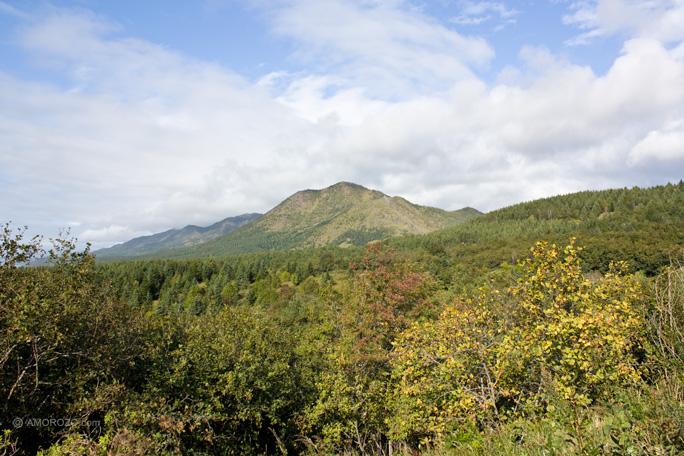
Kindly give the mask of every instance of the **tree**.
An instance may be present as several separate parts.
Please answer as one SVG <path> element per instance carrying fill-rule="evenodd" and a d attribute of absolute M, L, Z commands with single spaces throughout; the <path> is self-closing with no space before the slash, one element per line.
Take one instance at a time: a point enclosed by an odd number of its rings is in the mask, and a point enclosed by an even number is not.
<path fill-rule="evenodd" d="M 26 454 L 35 453 L 40 445 L 46 445 L 70 428 L 56 425 L 38 426 L 20 426 L 16 425 L 31 419 L 53 418 L 76 424 L 77 432 L 97 434 L 101 429 L 79 427 L 82 421 L 101 421 L 105 412 L 119 396 L 122 385 L 135 384 L 138 370 L 132 367 L 144 330 L 139 318 L 113 298 L 106 282 L 100 281 L 93 273 L 94 258 L 89 252 L 89 246 L 82 252 L 77 250 L 75 241 L 62 236 L 52 241 L 52 248 L 45 253 L 38 236 L 25 242 L 23 229 L 14 232 L 7 223 L 0 234 L 0 372 L 0 430 L 9 430 Z M 29 267 L 28 263 L 43 256 L 47 255 L 47 266 Z"/>
<path fill-rule="evenodd" d="M 390 355 L 395 338 L 416 319 L 425 314 L 431 309 L 430 297 L 435 290 L 435 282 L 429 274 L 413 271 L 411 264 L 397 264 L 392 262 L 393 251 L 385 249 L 381 243 L 368 244 L 365 254 L 359 263 L 350 264 L 351 278 L 340 302 L 336 303 L 338 338 L 326 353 L 328 366 L 322 373 L 317 384 L 319 395 L 316 404 L 308 409 L 306 430 L 309 434 L 318 433 L 326 446 L 336 451 L 355 450 L 363 454 L 369 451 L 380 451 L 387 440 L 387 421 L 390 412 L 387 406 L 387 398 L 390 367 Z"/>
<path fill-rule="evenodd" d="M 526 413 L 542 413 L 552 410 L 554 399 L 564 401 L 576 410 L 608 397 L 617 387 L 639 381 L 640 373 L 633 350 L 641 344 L 644 325 L 638 306 L 641 292 L 638 282 L 626 274 L 625 264 L 615 264 L 608 274 L 594 283 L 582 275 L 578 251 L 572 243 L 561 251 L 554 245 L 538 242 L 527 259 L 520 262 L 521 278 L 505 292 L 483 288 L 476 299 L 458 299 L 444 311 L 437 321 L 413 325 L 399 337 L 393 357 L 393 375 L 397 384 L 392 394 L 396 419 L 391 423 L 394 438 L 435 440 L 462 426 L 472 424 L 483 426 Z"/>

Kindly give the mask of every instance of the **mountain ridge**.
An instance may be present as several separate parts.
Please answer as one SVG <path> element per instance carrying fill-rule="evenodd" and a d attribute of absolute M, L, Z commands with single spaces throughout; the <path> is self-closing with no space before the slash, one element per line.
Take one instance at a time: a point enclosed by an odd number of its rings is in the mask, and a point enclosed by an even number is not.
<path fill-rule="evenodd" d="M 188 247 L 212 240 L 229 233 L 263 215 L 259 213 L 247 213 L 240 215 L 226 218 L 206 227 L 202 227 L 195 225 L 188 225 L 180 229 L 172 229 L 150 235 L 138 237 L 117 245 L 107 248 L 98 250 L 94 252 L 97 258 L 106 260 L 137 257 L 163 249 L 170 249 Z"/>
<path fill-rule="evenodd" d="M 230 255 L 263 251 L 330 246 L 359 246 L 371 241 L 409 234 L 423 234 L 467 221 L 482 214 L 475 209 L 465 208 L 455 211 L 450 211 L 414 204 L 401 197 L 388 195 L 350 182 L 341 182 L 322 189 L 309 189 L 298 191 L 261 216 L 224 235 L 189 246 L 165 246 L 138 252 L 137 257 L 144 258 L 160 257 L 167 258 L 180 258 Z M 127 242 L 128 246 L 134 246 L 138 238 Z M 152 236 L 162 236 L 165 232 Z"/>
<path fill-rule="evenodd" d="M 371 241 L 409 234 L 423 234 L 467 221 L 482 214 L 474 209 L 466 208 L 451 212 L 436 208 L 416 205 L 400 197 L 391 197 L 379 191 L 368 189 L 360 185 L 348 182 L 341 182 L 319 190 L 308 189 L 297 192 L 253 222 L 225 236 L 183 252 L 175 252 L 184 256 L 197 256 L 228 255 L 273 250 L 283 250 L 329 246 L 361 246 Z"/>

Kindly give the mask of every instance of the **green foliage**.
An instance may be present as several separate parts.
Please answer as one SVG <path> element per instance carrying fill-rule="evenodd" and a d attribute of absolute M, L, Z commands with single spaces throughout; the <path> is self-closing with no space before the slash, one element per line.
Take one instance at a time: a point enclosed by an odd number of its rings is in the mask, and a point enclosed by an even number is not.
<path fill-rule="evenodd" d="M 638 381 L 639 375 L 632 352 L 642 341 L 640 334 L 644 327 L 639 304 L 641 292 L 638 282 L 626 274 L 626 265 L 618 264 L 611 267 L 611 271 L 594 284 L 582 275 L 576 249 L 570 244 L 562 253 L 553 247 L 538 242 L 532 257 L 525 259 L 523 275 L 509 292 L 520 304 L 519 311 L 515 316 L 516 326 L 509 331 L 503 343 L 512 353 L 506 366 L 518 371 L 519 375 L 528 375 L 528 366 L 537 364 L 541 367 L 532 385 L 541 385 L 544 369 L 548 369 L 554 387 L 563 399 L 580 406 L 587 405 L 611 392 L 612 386 Z"/>
<path fill-rule="evenodd" d="M 111 297 L 107 283 L 99 280 L 93 273 L 93 259 L 87 250 L 78 252 L 73 241 L 63 238 L 52 240 L 53 246 L 48 252 L 48 265 L 34 268 L 19 266 L 45 253 L 39 237 L 23 242 L 23 232 L 14 233 L 7 224 L 0 236 L 1 262 L 0 267 L 0 394 L 2 406 L 0 429 L 7 430 L 21 443 L 23 453 L 28 454 L 54 439 L 63 428 L 50 424 L 43 426 L 22 426 L 15 423 L 29 423 L 33 420 L 49 418 L 66 422 L 98 421 L 102 414 L 116 398 L 121 386 L 137 384 L 139 371 L 135 366 L 137 345 L 143 336 L 144 324 L 136 315 Z M 82 429 L 83 432 L 99 432 L 99 429 Z"/>
<path fill-rule="evenodd" d="M 662 368 L 672 371 L 673 375 L 679 375 L 684 381 L 684 267 L 677 261 L 673 261 L 655 281 L 653 286 L 654 304 L 649 316 L 650 337 L 658 359 Z"/>
<path fill-rule="evenodd" d="M 617 387 L 637 383 L 640 377 L 632 351 L 641 343 L 639 334 L 643 327 L 639 306 L 640 289 L 633 279 L 618 272 L 610 273 L 594 284 L 582 275 L 577 252 L 572 243 L 562 251 L 538 242 L 528 258 L 519 264 L 523 274 L 504 296 L 497 290 L 483 289 L 475 300 L 458 300 L 446 309 L 437 321 L 413 325 L 397 342 L 393 363 L 397 386 L 393 393 L 396 410 L 393 431 L 395 438 L 425 437 L 429 440 L 442 439 L 449 432 L 469 422 L 482 426 L 528 413 L 554 412 L 553 396 L 577 409 L 610 397 Z"/>
<path fill-rule="evenodd" d="M 260 454 L 268 444 L 274 445 L 274 433 L 293 442 L 295 411 L 308 390 L 295 367 L 299 361 L 293 350 L 293 340 L 262 315 L 244 310 L 225 309 L 216 315 L 205 315 L 181 324 L 178 340 L 160 343 L 154 350 L 155 367 L 149 375 L 139 403 L 132 403 L 119 418 L 119 426 L 131 429 L 144 429 L 146 435 L 162 435 L 166 447 L 178 448 L 181 453 L 220 454 L 235 452 L 242 454 Z"/>
<path fill-rule="evenodd" d="M 587 249 L 580 253 L 585 271 L 597 270 L 603 273 L 608 272 L 611 261 L 627 261 L 633 270 L 642 271 L 651 276 L 659 274 L 661 269 L 669 264 L 670 256 L 684 245 L 684 181 L 674 184 L 644 189 L 638 188 L 580 192 L 523 203 L 496 210 L 468 222 L 421 236 L 408 236 L 393 239 L 388 243 L 400 252 L 430 251 L 436 244 L 446 252 L 447 261 L 438 262 L 437 276 L 459 287 L 471 287 L 481 276 L 505 263 L 514 263 L 527 250 L 528 246 L 538 240 L 554 243 L 566 242 L 572 236 Z"/>
<path fill-rule="evenodd" d="M 386 423 L 390 413 L 387 405 L 390 369 L 389 358 L 395 338 L 413 321 L 431 310 L 429 298 L 434 291 L 434 282 L 428 274 L 413 271 L 410 264 L 392 264 L 393 252 L 383 249 L 380 243 L 369 244 L 360 264 L 350 264 L 352 276 L 349 286 L 340 297 L 340 302 L 333 303 L 338 314 L 338 338 L 326 354 L 327 365 L 317 381 L 318 397 L 316 404 L 306 411 L 306 428 L 307 434 L 318 434 L 324 448 L 337 451 L 381 451 L 387 431 Z"/>

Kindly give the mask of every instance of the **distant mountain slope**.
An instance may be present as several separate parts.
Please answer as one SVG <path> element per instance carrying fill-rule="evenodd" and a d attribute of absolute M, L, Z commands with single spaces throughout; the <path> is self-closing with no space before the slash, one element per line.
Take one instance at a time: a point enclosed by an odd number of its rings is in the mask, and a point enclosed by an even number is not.
<path fill-rule="evenodd" d="M 181 229 L 172 229 L 161 233 L 135 238 L 122 244 L 94 252 L 98 260 L 111 260 L 147 256 L 158 251 L 164 251 L 196 245 L 212 240 L 227 234 L 256 219 L 263 214 L 251 213 L 227 218 L 207 227 L 201 227 L 193 225 L 189 225 Z"/>
<path fill-rule="evenodd" d="M 326 246 L 339 246 L 362 245 L 370 241 L 408 234 L 423 234 L 464 222 L 481 215 L 479 211 L 469 208 L 448 212 L 440 209 L 415 205 L 400 197 L 390 197 L 378 191 L 371 190 L 352 183 L 342 182 L 321 190 L 306 190 L 295 193 L 269 212 L 253 222 L 225 236 L 190 248 L 159 253 L 163 257 L 219 256 L 263 251 Z"/>
<path fill-rule="evenodd" d="M 642 271 L 650 275 L 657 274 L 660 268 L 679 256 L 684 245 L 684 182 L 648 188 L 639 187 L 572 193 L 517 204 L 492 211 L 468 223 L 446 228 L 421 236 L 412 236 L 394 239 L 390 243 L 395 249 L 409 251 L 419 249 L 442 253 L 461 265 L 450 274 L 465 277 L 477 268 L 497 266 L 503 262 L 514 263 L 518 256 L 524 256 L 535 241 L 542 240 L 566 245 L 572 237 L 577 238 L 577 244 L 587 248 L 580 254 L 587 268 L 607 272 L 612 260 L 627 260 L 632 269 Z"/>

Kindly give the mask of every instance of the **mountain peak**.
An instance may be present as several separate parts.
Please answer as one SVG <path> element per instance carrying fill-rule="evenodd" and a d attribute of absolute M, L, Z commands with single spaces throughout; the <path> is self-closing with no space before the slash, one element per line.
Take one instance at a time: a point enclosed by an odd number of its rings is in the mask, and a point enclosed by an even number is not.
<path fill-rule="evenodd" d="M 448 212 L 440 209 L 415 205 L 400 197 L 390 197 L 379 191 L 369 189 L 357 184 L 343 181 L 319 190 L 302 190 L 292 195 L 257 220 L 221 238 L 197 247 L 197 255 L 226 255 L 276 249 L 280 250 L 315 247 L 330 245 L 338 246 L 363 245 L 370 241 L 408 234 L 423 234 L 470 220 L 480 214 L 476 211 L 466 210 Z"/>
<path fill-rule="evenodd" d="M 174 230 L 147 238 L 140 238 L 102 253 L 108 256 L 120 255 L 128 247 L 135 248 L 136 253 L 126 252 L 128 257 L 144 255 L 172 258 L 177 257 L 218 256 L 272 250 L 282 250 L 326 246 L 361 246 L 371 241 L 409 234 L 422 234 L 464 222 L 479 215 L 478 211 L 466 210 L 448 212 L 440 209 L 415 205 L 400 197 L 390 197 L 379 191 L 369 189 L 357 184 L 343 181 L 319 190 L 303 190 L 295 193 L 265 214 L 224 235 L 211 239 L 204 237 L 197 239 L 197 235 L 188 236 L 189 227 L 183 230 Z"/>
<path fill-rule="evenodd" d="M 353 183 L 345 181 L 344 180 L 322 190 L 327 190 L 350 191 L 372 191 L 358 184 Z"/>
<path fill-rule="evenodd" d="M 358 184 L 343 181 L 321 189 L 308 189 L 297 192 L 287 199 L 289 199 L 298 195 L 307 195 L 307 197 L 313 197 L 318 195 L 333 194 L 338 194 L 340 193 L 345 194 L 371 192 L 382 193 L 375 190 L 371 190 Z"/>

